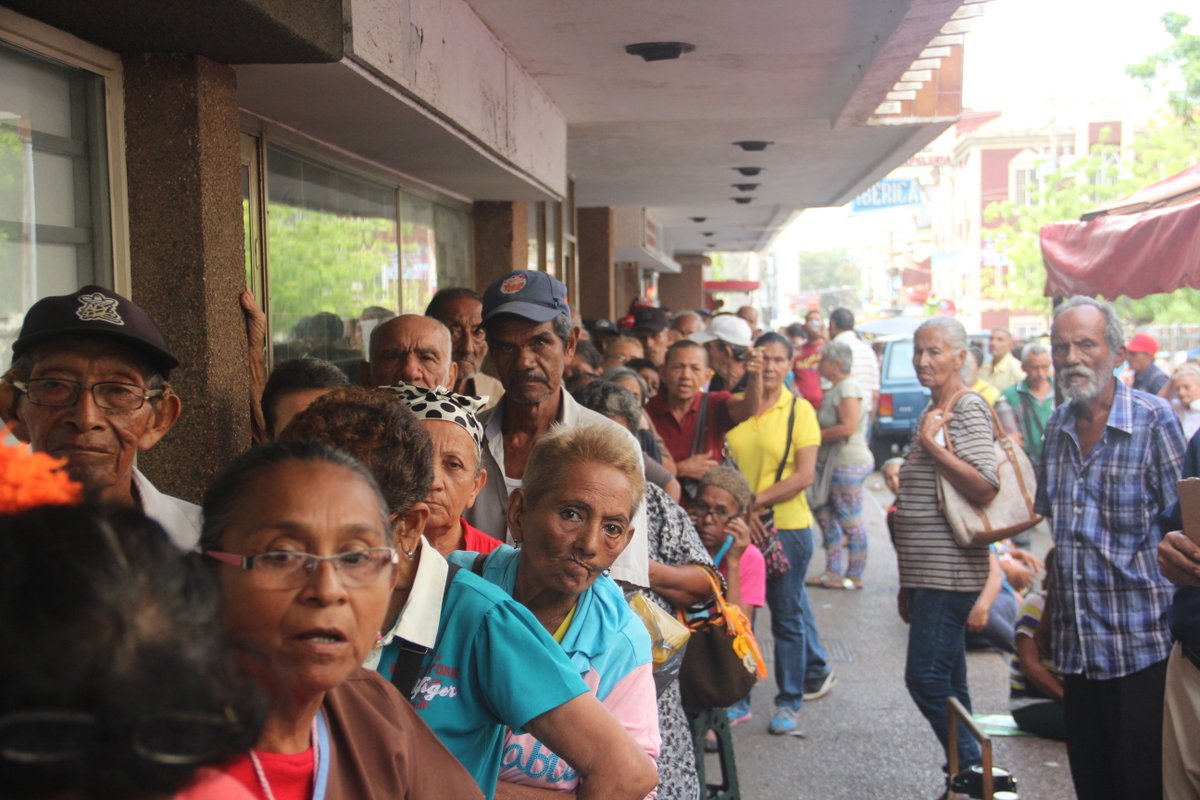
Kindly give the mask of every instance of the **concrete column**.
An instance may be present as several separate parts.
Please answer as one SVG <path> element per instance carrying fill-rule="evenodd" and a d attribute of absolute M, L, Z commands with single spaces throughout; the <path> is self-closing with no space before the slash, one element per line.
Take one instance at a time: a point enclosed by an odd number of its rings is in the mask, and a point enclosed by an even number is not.
<path fill-rule="evenodd" d="M 663 273 L 659 275 L 659 295 L 661 304 L 675 311 L 686 309 L 697 309 L 703 306 L 703 268 L 711 260 L 707 257 L 699 254 L 677 254 L 673 257 L 681 266 L 681 272 L 677 274 Z"/>
<path fill-rule="evenodd" d="M 199 56 L 156 54 L 125 57 L 124 72 L 132 298 L 156 319 L 180 365 L 170 380 L 183 402 L 183 414 L 175 428 L 155 448 L 139 456 L 139 465 L 162 491 L 197 502 L 210 480 L 250 442 L 248 399 L 247 346 L 238 295 L 245 281 L 237 94 L 234 70 Z"/>
<path fill-rule="evenodd" d="M 605 318 L 615 320 L 615 287 L 613 210 L 608 207 L 579 208 L 577 214 L 580 299 L 581 314 L 586 319 Z"/>
<path fill-rule="evenodd" d="M 481 292 L 490 284 L 512 270 L 526 268 L 528 264 L 529 240 L 528 231 L 529 225 L 530 203 L 526 201 L 502 202 L 481 201 L 474 204 L 473 215 L 475 253 L 475 289 Z"/>

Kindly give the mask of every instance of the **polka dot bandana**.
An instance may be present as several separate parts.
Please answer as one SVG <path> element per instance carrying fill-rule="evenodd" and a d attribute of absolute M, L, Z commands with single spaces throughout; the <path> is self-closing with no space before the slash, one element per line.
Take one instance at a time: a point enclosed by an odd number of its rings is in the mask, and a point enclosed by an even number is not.
<path fill-rule="evenodd" d="M 475 442 L 478 451 L 482 449 L 483 441 L 483 428 L 476 415 L 482 410 L 487 401 L 486 397 L 467 396 L 458 394 L 439 386 L 433 390 L 401 382 L 397 384 L 384 387 L 401 394 L 410 409 L 419 419 L 448 421 L 459 425 L 467 431 Z"/>

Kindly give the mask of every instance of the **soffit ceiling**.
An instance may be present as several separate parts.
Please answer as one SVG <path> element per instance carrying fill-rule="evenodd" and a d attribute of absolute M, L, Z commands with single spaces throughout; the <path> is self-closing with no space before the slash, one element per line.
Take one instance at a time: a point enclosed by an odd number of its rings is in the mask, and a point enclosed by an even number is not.
<path fill-rule="evenodd" d="M 575 2 L 556 0 L 467 0 L 475 12 L 555 102 L 568 120 L 568 167 L 576 182 L 577 206 L 644 206 L 664 227 L 675 252 L 760 249 L 783 225 L 803 208 L 843 204 L 920 149 L 946 127 L 945 119 L 914 125 L 865 125 L 867 119 L 907 68 L 953 16 L 964 0 L 682 0 Z M 628 43 L 668 40 L 685 41 L 697 48 L 676 61 L 646 62 L 623 51 Z M 730 143 L 750 138 L 775 142 L 765 152 L 747 154 Z M 762 166 L 758 177 L 742 177 L 733 167 Z M 760 183 L 749 193 L 732 188 L 735 183 Z M 753 196 L 748 206 L 733 203 L 734 196 Z"/>

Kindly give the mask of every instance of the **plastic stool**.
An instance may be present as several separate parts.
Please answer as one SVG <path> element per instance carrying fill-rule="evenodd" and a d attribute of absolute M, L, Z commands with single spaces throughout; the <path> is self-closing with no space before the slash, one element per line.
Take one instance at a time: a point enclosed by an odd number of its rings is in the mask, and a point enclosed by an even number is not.
<path fill-rule="evenodd" d="M 709 800 L 740 800 L 740 796 L 734 750 L 727 713 L 725 709 L 710 709 L 693 718 L 691 724 L 699 785 L 705 789 L 703 796 Z M 722 774 L 722 782 L 718 784 L 707 783 L 705 772 L 705 737 L 708 730 L 713 730 L 717 738 L 718 746 L 717 754 Z"/>

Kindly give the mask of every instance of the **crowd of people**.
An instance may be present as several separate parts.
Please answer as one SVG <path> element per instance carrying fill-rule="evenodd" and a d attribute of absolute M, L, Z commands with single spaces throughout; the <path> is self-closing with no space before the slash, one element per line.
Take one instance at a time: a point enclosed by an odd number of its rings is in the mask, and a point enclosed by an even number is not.
<path fill-rule="evenodd" d="M 692 717 L 671 674 L 660 670 L 654 631 L 628 602 L 636 592 L 664 613 L 694 620 L 714 604 L 714 586 L 752 622 L 758 608 L 769 608 L 775 690 L 767 733 L 803 737 L 802 708 L 836 688 L 808 591 L 862 589 L 868 557 L 863 481 L 878 467 L 897 499 L 887 518 L 900 570 L 899 614 L 909 628 L 905 686 L 944 748 L 948 748 L 947 697 L 969 706 L 965 649 L 983 645 L 1012 655 L 1012 716 L 1027 731 L 1065 741 L 1080 798 L 1196 796 L 1200 763 L 1185 744 L 1200 722 L 1200 547 L 1184 534 L 1175 481 L 1199 473 L 1200 368 L 1186 364 L 1169 376 L 1153 365 L 1157 343 L 1142 333 L 1127 342 L 1111 306 L 1079 297 L 1056 309 L 1049 342 L 1015 346 L 1007 330 L 992 331 L 986 358 L 953 317 L 931 317 L 914 333 L 914 369 L 932 398 L 903 457 L 876 466 L 868 443 L 879 394 L 879 362 L 845 307 L 767 332 L 752 307 L 724 314 L 635 306 L 623 321 L 577 321 L 562 283 L 546 273 L 515 270 L 485 289 L 442 288 L 423 315 L 378 313 L 353 369 L 306 353 L 263 371 L 265 322 L 245 294 L 254 442 L 207 487 L 200 507 L 160 492 L 136 467 L 136 456 L 166 437 L 184 408 L 169 379 L 178 363 L 150 315 L 125 297 L 93 285 L 30 307 L 0 387 L 0 413 L 24 448 L 4 447 L 6 487 L 0 487 L 1 624 L 12 647 L 0 648 L 0 795 L 13 797 L 352 798 L 703 797 Z M 943 511 L 941 481 L 979 507 L 1002 494 L 994 440 L 1009 435 L 1039 468 L 1035 510 L 1048 521 L 1056 547 L 1042 562 L 1022 536 L 987 547 L 960 546 Z M 981 763 L 978 744 L 960 727 L 957 748 L 963 767 Z M 730 727 L 754 721 L 748 694 L 724 711 Z M 823 544 L 824 566 L 809 577 L 815 539 Z"/>

